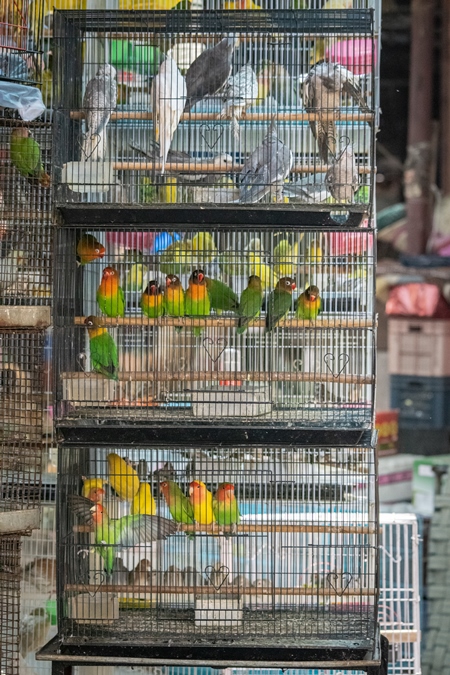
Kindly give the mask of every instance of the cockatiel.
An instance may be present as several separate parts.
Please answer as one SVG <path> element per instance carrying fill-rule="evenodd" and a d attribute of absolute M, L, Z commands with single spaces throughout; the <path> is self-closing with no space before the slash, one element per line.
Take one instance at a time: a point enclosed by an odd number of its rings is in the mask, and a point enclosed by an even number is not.
<path fill-rule="evenodd" d="M 303 101 L 307 112 L 317 112 L 319 116 L 318 121 L 311 121 L 310 125 L 312 132 L 318 143 L 319 155 L 323 162 L 328 162 L 329 151 L 335 155 L 337 133 L 334 121 L 326 117 L 341 106 L 341 98 L 343 93 L 350 95 L 363 110 L 368 110 L 366 101 L 363 96 L 357 79 L 352 72 L 339 64 L 326 61 L 319 61 L 310 71 L 303 83 Z"/>
<path fill-rule="evenodd" d="M 354 196 L 359 186 L 359 175 L 357 169 L 354 155 L 351 144 L 346 139 L 346 144 L 340 151 L 337 156 L 332 159 L 331 165 L 327 171 L 325 179 L 325 184 L 330 193 L 338 203 L 352 204 L 354 200 Z"/>
<path fill-rule="evenodd" d="M 84 322 L 89 334 L 90 356 L 92 370 L 101 374 L 110 379 L 118 380 L 118 369 L 119 365 L 118 358 L 118 350 L 113 338 L 102 324 L 101 320 L 95 316 L 88 316 Z"/>
<path fill-rule="evenodd" d="M 112 113 L 116 108 L 117 102 L 117 92 L 116 69 L 108 63 L 99 68 L 96 74 L 87 84 L 82 104 L 85 117 L 86 131 L 82 144 L 81 160 L 90 161 L 104 160 L 107 152 L 106 129 Z"/>
<path fill-rule="evenodd" d="M 206 97 L 216 94 L 224 85 L 230 76 L 232 68 L 232 59 L 234 50 L 237 46 L 239 41 L 238 37 L 227 36 L 214 46 L 203 51 L 193 62 L 190 66 L 186 74 L 187 98 L 185 109 L 187 112 L 199 101 Z"/>
<path fill-rule="evenodd" d="M 230 77 L 225 86 L 223 97 L 223 107 L 218 116 L 219 119 L 227 119 L 231 120 L 231 125 L 234 137 L 238 139 L 240 135 L 240 132 L 238 120 L 245 116 L 246 109 L 254 104 L 258 96 L 258 83 L 256 75 L 251 66 L 248 64 L 238 70 L 234 76 Z"/>
<path fill-rule="evenodd" d="M 186 99 L 186 83 L 175 62 L 171 57 L 167 57 L 160 67 L 158 72 L 153 81 L 151 89 L 153 121 L 156 141 L 159 145 L 159 156 L 161 160 L 161 176 L 165 171 L 165 166 L 172 139 L 184 110 Z"/>

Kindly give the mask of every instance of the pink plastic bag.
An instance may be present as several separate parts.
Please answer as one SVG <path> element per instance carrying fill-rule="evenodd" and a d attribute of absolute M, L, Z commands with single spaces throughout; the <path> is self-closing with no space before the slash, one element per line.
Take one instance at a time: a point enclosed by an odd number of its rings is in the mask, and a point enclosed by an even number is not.
<path fill-rule="evenodd" d="M 350 40 L 342 40 L 334 44 L 326 50 L 326 56 L 328 60 L 335 63 L 339 63 L 347 68 L 355 74 L 369 74 L 372 70 L 372 46 L 373 44 L 371 39 L 352 39 Z M 373 54 L 376 61 L 376 45 Z"/>
<path fill-rule="evenodd" d="M 386 304 L 386 312 L 388 315 L 409 316 L 441 318 L 450 318 L 450 307 L 442 296 L 439 287 L 432 284 L 422 283 L 412 283 L 398 286 L 397 286 L 390 291 L 389 299 Z"/>

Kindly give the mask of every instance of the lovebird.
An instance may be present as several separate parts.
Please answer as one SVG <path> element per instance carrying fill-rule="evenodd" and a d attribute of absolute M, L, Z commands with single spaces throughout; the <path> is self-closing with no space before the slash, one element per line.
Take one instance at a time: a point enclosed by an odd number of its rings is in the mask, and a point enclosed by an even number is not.
<path fill-rule="evenodd" d="M 203 270 L 195 270 L 189 278 L 189 286 L 185 293 L 185 315 L 190 316 L 209 316 L 211 307 L 210 299 L 207 288 L 205 275 Z M 200 337 L 203 328 L 195 327 L 193 330 L 195 336 Z"/>
<path fill-rule="evenodd" d="M 189 490 L 189 496 L 190 502 L 193 508 L 194 517 L 196 522 L 203 525 L 208 525 L 215 522 L 215 518 L 213 508 L 213 497 L 211 492 L 207 489 L 204 482 L 195 480 L 190 483 Z"/>
<path fill-rule="evenodd" d="M 77 247 L 77 263 L 82 266 L 94 261 L 97 259 L 101 259 L 104 257 L 106 250 L 104 246 L 98 241 L 94 235 L 88 233 L 83 235 L 78 242 Z"/>
<path fill-rule="evenodd" d="M 114 452 L 107 455 L 109 483 L 121 499 L 127 501 L 132 501 L 139 489 L 140 483 L 136 470 L 122 458 Z"/>
<path fill-rule="evenodd" d="M 97 504 L 78 495 L 69 495 L 69 505 L 75 513 L 85 524 L 93 526 L 95 542 L 99 555 L 103 558 L 105 573 L 109 576 L 113 573 L 114 560 L 119 550 L 136 546 L 141 543 L 147 543 L 165 539 L 176 532 L 177 528 L 176 523 L 163 517 L 148 515 L 130 515 L 115 519 L 110 519 L 104 506 Z"/>
<path fill-rule="evenodd" d="M 152 319 L 158 318 L 164 314 L 164 299 L 163 290 L 156 280 L 151 280 L 147 286 L 141 297 L 140 306 L 143 314 Z"/>
<path fill-rule="evenodd" d="M 123 317 L 125 313 L 125 303 L 124 292 L 120 285 L 120 276 L 118 271 L 112 267 L 107 267 L 103 269 L 102 279 L 97 291 L 97 302 L 102 312 L 109 317 Z"/>
<path fill-rule="evenodd" d="M 94 371 L 101 374 L 110 379 L 118 381 L 118 368 L 119 364 L 117 347 L 114 340 L 108 332 L 106 328 L 102 326 L 101 320 L 95 316 L 90 316 L 85 319 L 84 323 L 87 328 L 89 336 L 91 366 Z"/>
<path fill-rule="evenodd" d="M 103 486 L 108 483 L 106 479 L 99 478 L 95 478 L 86 477 L 82 476 L 83 484 L 82 491 L 81 493 L 83 497 L 87 497 L 95 490 L 99 490 L 97 491 L 103 490 Z M 90 498 L 95 501 L 91 496 Z"/>
<path fill-rule="evenodd" d="M 190 524 L 194 524 L 194 512 L 192 504 L 182 491 L 180 487 L 173 480 L 168 480 L 160 482 L 160 491 L 164 498 L 169 509 L 171 515 L 175 522 L 179 523 Z"/>
<path fill-rule="evenodd" d="M 211 308 L 215 310 L 219 313 L 223 311 L 238 311 L 239 303 L 238 297 L 234 291 L 226 284 L 219 280 L 205 277 L 208 292 L 210 299 Z"/>
<path fill-rule="evenodd" d="M 238 310 L 239 317 L 238 322 L 238 326 L 236 330 L 238 334 L 243 334 L 251 321 L 258 317 L 260 313 L 263 299 L 263 294 L 261 280 L 257 275 L 250 275 L 247 288 L 242 292 Z"/>
<path fill-rule="evenodd" d="M 179 278 L 174 274 L 166 275 L 166 287 L 164 297 L 164 310 L 166 315 L 177 317 L 182 317 L 185 313 L 185 305 L 184 290 Z M 175 326 L 175 330 L 179 332 L 183 331 L 181 326 Z"/>
<path fill-rule="evenodd" d="M 296 308 L 296 317 L 300 319 L 311 320 L 315 320 L 320 312 L 321 306 L 321 301 L 319 287 L 312 285 L 307 288 L 298 298 Z"/>
<path fill-rule="evenodd" d="M 156 505 L 152 494 L 150 484 L 141 481 L 138 491 L 132 501 L 130 512 L 133 515 L 141 514 L 146 515 L 156 515 Z"/>
<path fill-rule="evenodd" d="M 51 183 L 50 176 L 45 172 L 41 158 L 41 150 L 39 144 L 31 137 L 28 129 L 24 127 L 20 127 L 13 130 L 11 134 L 10 147 L 10 158 L 13 165 L 23 177 L 27 179 L 32 184 L 39 184 L 45 188 L 49 188 Z"/>
<path fill-rule="evenodd" d="M 294 280 L 289 277 L 283 277 L 278 282 L 274 290 L 270 295 L 267 302 L 266 319 L 266 332 L 270 332 L 288 313 L 291 308 L 292 300 L 292 292 L 296 287 Z"/>
<path fill-rule="evenodd" d="M 235 496 L 235 489 L 232 483 L 220 483 L 215 494 L 213 503 L 215 519 L 219 525 L 229 525 L 236 526 L 240 521 L 240 513 L 238 503 Z"/>

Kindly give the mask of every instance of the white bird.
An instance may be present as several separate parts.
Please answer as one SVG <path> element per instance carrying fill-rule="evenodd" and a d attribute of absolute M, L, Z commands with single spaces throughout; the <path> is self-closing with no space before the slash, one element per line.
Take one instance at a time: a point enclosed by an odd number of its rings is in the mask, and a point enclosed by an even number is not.
<path fill-rule="evenodd" d="M 223 108 L 219 115 L 219 119 L 230 119 L 234 137 L 239 138 L 240 134 L 238 120 L 245 116 L 246 109 L 252 105 L 256 101 L 258 94 L 258 83 L 256 75 L 251 66 L 248 64 L 238 70 L 234 76 L 230 77 L 226 84 L 223 99 Z"/>
<path fill-rule="evenodd" d="M 106 154 L 106 128 L 111 116 L 117 105 L 117 92 L 116 69 L 108 63 L 100 67 L 96 75 L 87 84 L 83 99 L 83 109 L 85 117 L 86 131 L 82 145 L 82 158 L 86 161 L 103 160 Z"/>
<path fill-rule="evenodd" d="M 173 137 L 183 112 L 186 100 L 186 83 L 174 60 L 169 56 L 161 65 L 158 73 L 154 78 L 151 91 L 153 119 L 155 134 L 155 140 L 159 143 L 160 151 L 160 157 L 162 164 L 160 175 L 164 174 L 167 157 Z"/>

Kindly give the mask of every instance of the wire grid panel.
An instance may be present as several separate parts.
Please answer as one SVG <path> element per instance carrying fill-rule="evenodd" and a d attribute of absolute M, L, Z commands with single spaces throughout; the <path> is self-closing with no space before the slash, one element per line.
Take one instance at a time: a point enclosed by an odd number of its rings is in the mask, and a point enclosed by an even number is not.
<path fill-rule="evenodd" d="M 2 475 L 2 491 L 0 497 L 0 510 L 4 511 L 34 508 L 39 505 L 40 495 L 39 489 L 45 436 L 51 433 L 51 421 L 48 416 L 46 386 L 44 372 L 44 331 L 31 332 L 20 330 L 0 330 L 0 422 L 2 429 L 2 436 L 0 446 L 0 464 Z"/>
<path fill-rule="evenodd" d="M 332 425 L 371 426 L 374 378 L 374 334 L 373 283 L 374 266 L 373 231 L 369 228 L 310 231 L 299 233 L 253 230 L 210 229 L 206 231 L 176 231 L 100 229 L 85 230 L 64 227 L 58 230 L 55 266 L 55 365 L 58 404 L 57 419 L 106 418 L 183 422 L 220 417 L 239 425 L 241 420 L 288 422 L 312 426 Z"/>
<path fill-rule="evenodd" d="M 5 675 L 19 675 L 19 657 L 18 648 L 20 624 L 20 565 L 21 543 L 20 537 L 5 537 L 0 537 L 0 623 L 1 627 L 0 636 L 0 674 Z"/>
<path fill-rule="evenodd" d="M 274 10 L 270 12 L 196 12 L 152 13 L 100 12 L 55 14 L 56 84 L 55 150 L 54 161 L 56 203 L 143 204 L 147 205 L 212 203 L 230 206 L 280 202 L 293 204 L 296 209 L 326 208 L 328 204 L 371 210 L 374 169 L 374 74 L 375 44 L 373 10 Z M 342 64 L 361 62 L 350 70 Z M 327 54 L 329 61 L 313 65 Z M 70 80 L 74 87 L 63 86 Z"/>
<path fill-rule="evenodd" d="M 23 123 L 17 119 L 6 116 L 7 111 L 3 111 L 4 118 L 0 118 L 0 153 L 3 159 L 0 168 L 0 297 L 2 305 L 46 305 L 50 304 L 51 286 L 51 254 L 52 248 L 51 225 L 52 213 L 51 190 L 49 186 L 49 180 L 51 141 L 51 127 L 49 123 L 37 122 Z M 40 161 L 32 171 L 29 167 L 28 158 L 37 148 L 40 155 Z"/>
<path fill-rule="evenodd" d="M 340 645 L 351 637 L 352 646 L 367 648 L 373 645 L 378 587 L 376 491 L 374 452 L 371 448 L 324 449 L 247 447 L 204 450 L 131 448 L 111 450 L 91 448 L 61 449 L 59 455 L 59 508 L 61 513 L 58 545 L 59 603 L 59 636 L 68 644 L 105 644 L 122 640 L 136 644 L 164 644 L 169 636 L 177 646 L 195 644 L 290 648 L 300 640 L 305 647 Z"/>
<path fill-rule="evenodd" d="M 14 0 L 14 2 L 2 2 L 0 9 L 0 80 L 31 84 L 39 82 L 41 78 L 41 67 L 40 54 L 42 30 L 43 8 L 44 4 L 43 0 Z"/>

